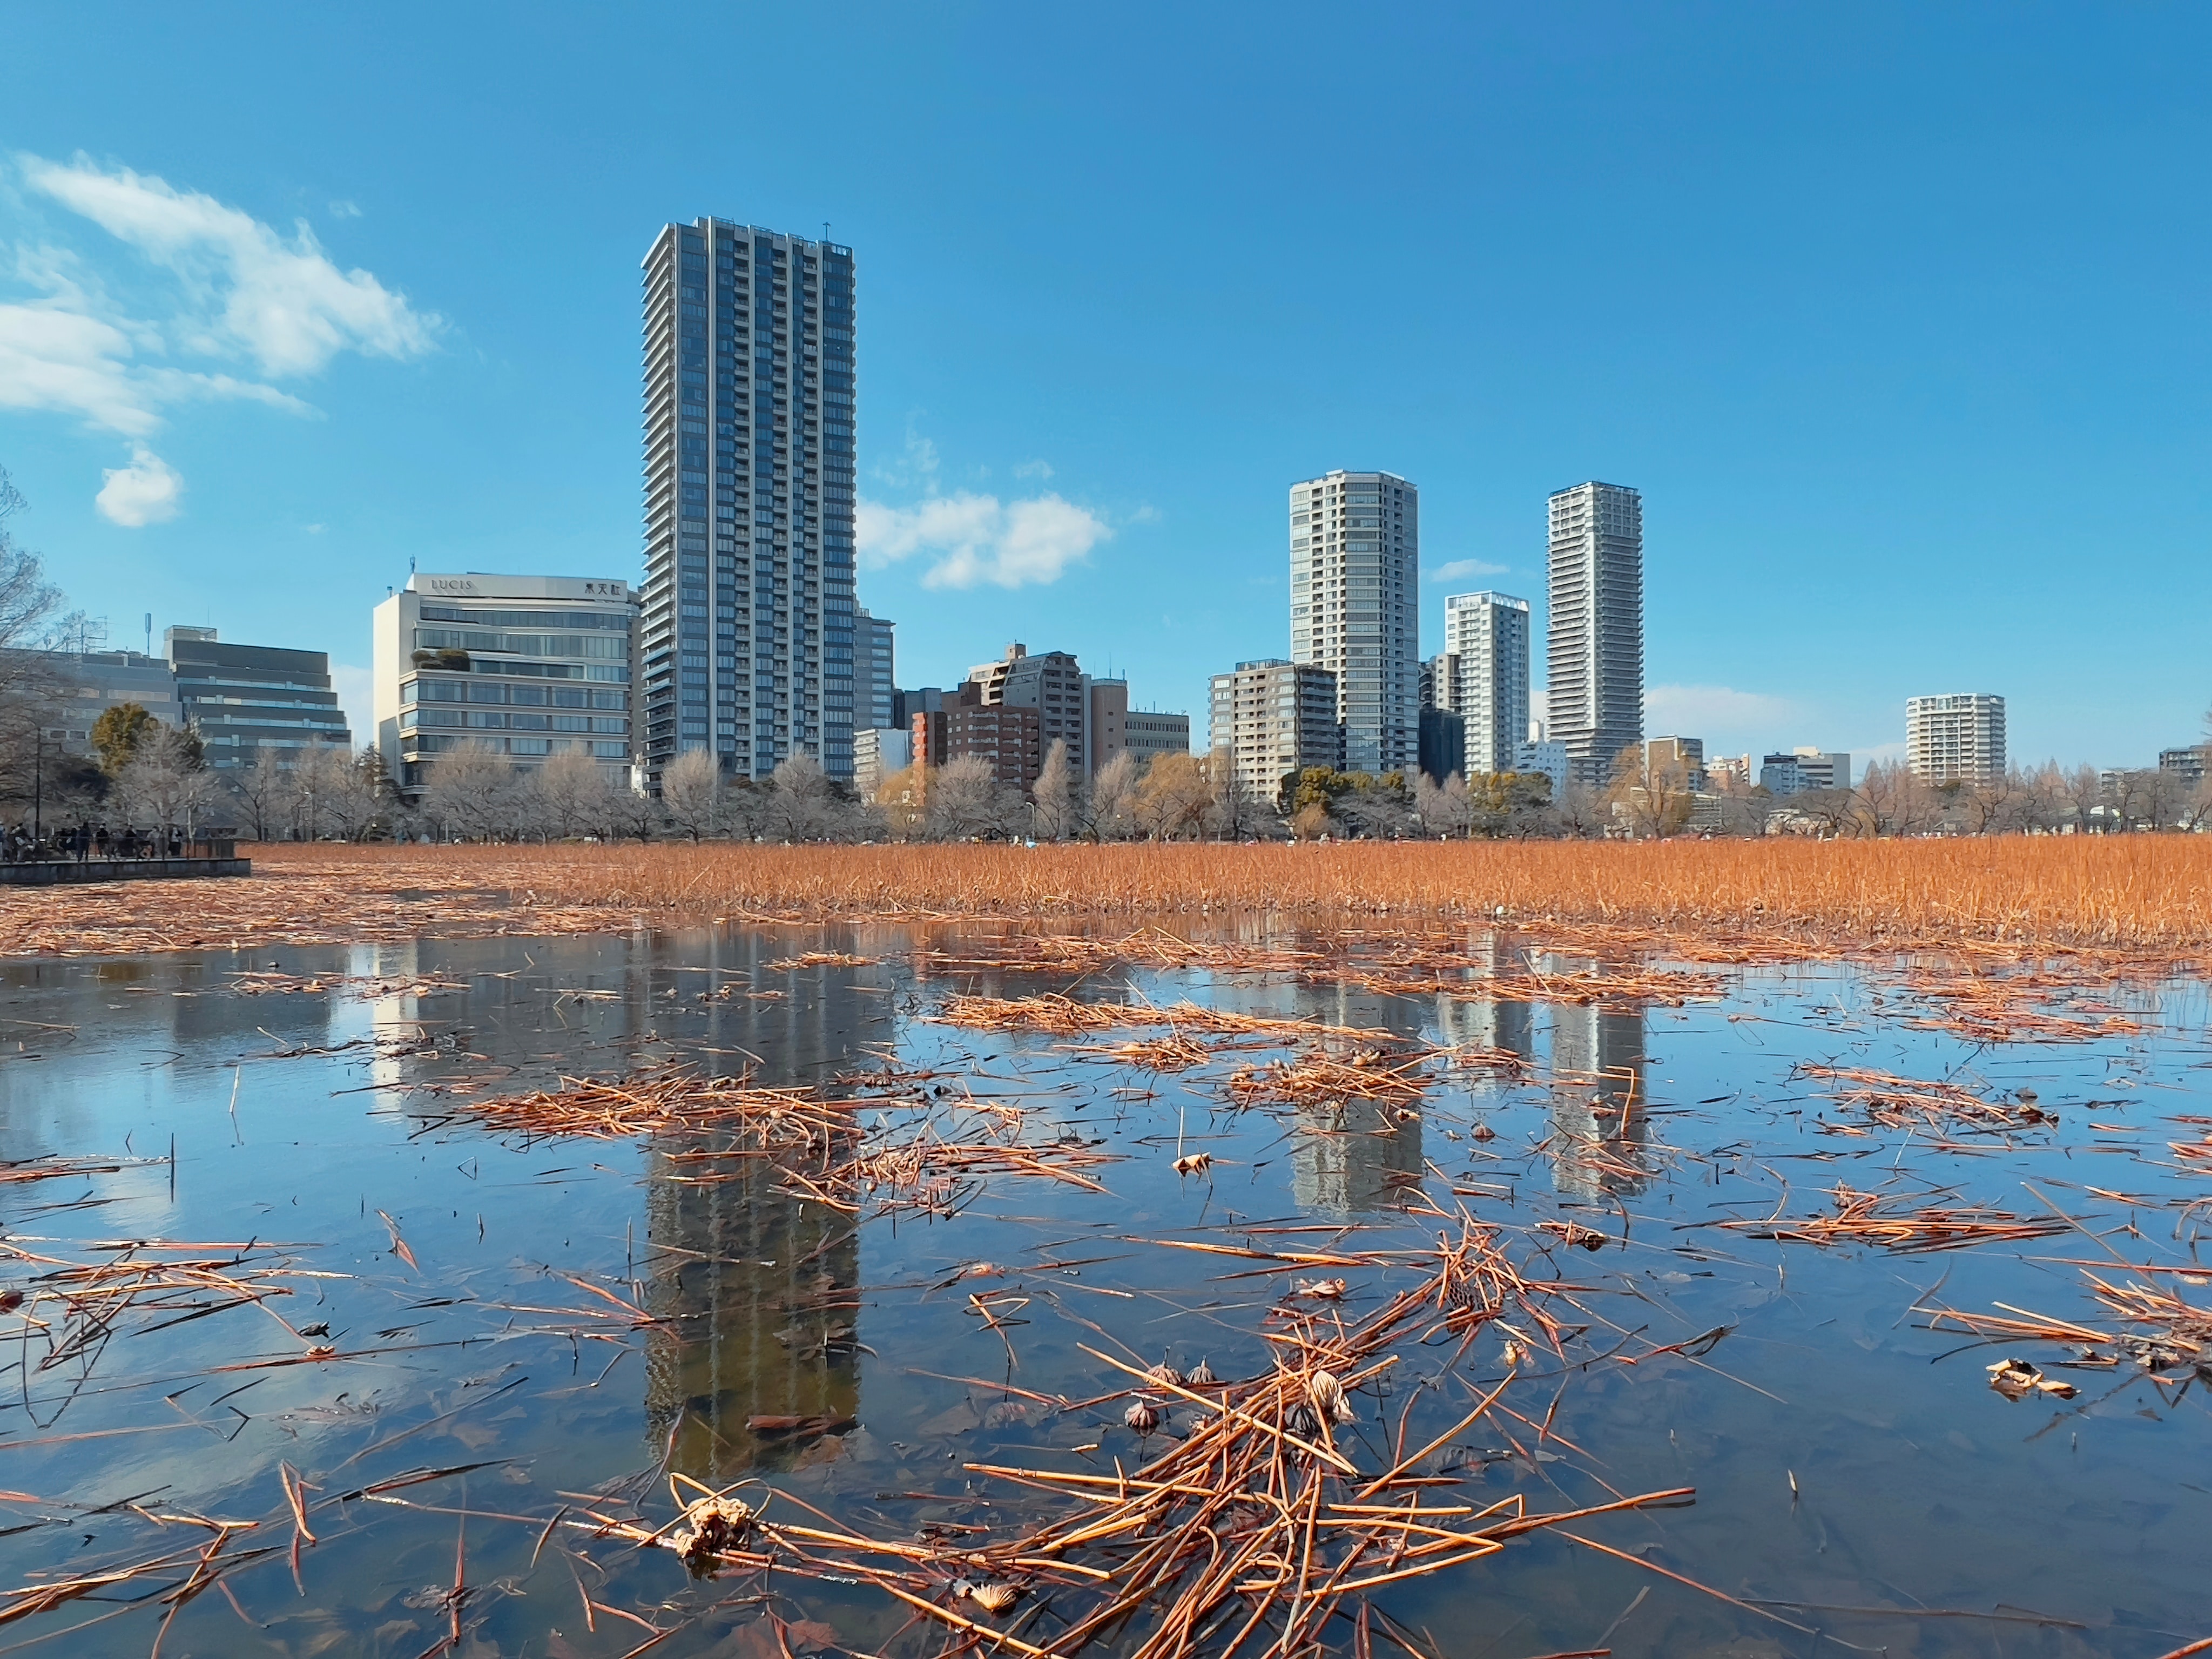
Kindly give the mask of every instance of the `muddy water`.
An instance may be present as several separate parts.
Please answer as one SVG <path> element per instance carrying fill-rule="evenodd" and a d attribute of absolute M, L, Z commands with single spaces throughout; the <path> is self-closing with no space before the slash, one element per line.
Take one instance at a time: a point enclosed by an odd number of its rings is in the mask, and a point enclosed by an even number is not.
<path fill-rule="evenodd" d="M 1533 1534 L 1492 1560 L 1386 1591 L 1382 1606 L 1447 1655 L 1891 1653 L 2156 1656 L 2212 1631 L 2212 1439 L 2203 1382 L 2130 1364 L 2069 1370 L 2075 1350 L 1933 1330 L 1920 1304 L 2101 1322 L 2082 1267 L 2212 1304 L 2195 1255 L 2212 1172 L 2172 1153 L 2212 1116 L 2203 993 L 2171 985 L 2130 1005 L 2146 1031 L 2087 1043 L 1982 1045 L 1919 1028 L 1895 988 L 1841 968 L 1736 975 L 1726 997 L 1678 1008 L 1461 1001 L 1230 974 L 1126 968 L 1071 976 L 931 967 L 905 932 L 843 928 L 484 942 L 0 965 L 0 1160 L 81 1158 L 118 1166 L 0 1186 L 5 1284 L 29 1297 L 0 1328 L 0 1589 L 175 1557 L 109 1589 L 0 1627 L 0 1650 L 142 1654 L 167 1616 L 163 1653 L 426 1654 L 453 1634 L 466 1654 L 621 1655 L 665 1629 L 658 1654 L 776 1654 L 757 1601 L 690 1580 L 669 1553 L 608 1547 L 564 1523 L 585 1508 L 669 1515 L 665 1471 L 787 1492 L 871 1537 L 981 1536 L 1046 1513 L 967 1463 L 1113 1470 L 1148 1455 L 1113 1406 L 1055 1411 L 1030 1395 L 1084 1401 L 1121 1386 L 1085 1346 L 1230 1372 L 1265 1364 L 1264 1322 L 1284 1283 L 1158 1241 L 1418 1247 L 1455 1205 L 1512 1229 L 1565 1218 L 1604 1241 L 1530 1258 L 1574 1289 L 1568 1361 L 1515 1397 L 1531 1420 L 1479 1430 L 1447 1460 L 1473 1501 L 1564 1510 L 1632 1492 L 1694 1486 L 1695 1504 Z M 890 1063 L 933 1073 L 932 1115 L 1018 1107 L 1026 1139 L 1095 1147 L 1104 1192 L 1034 1177 L 941 1181 L 924 1209 L 849 1212 L 793 1198 L 768 1164 L 702 1164 L 700 1143 L 501 1136 L 471 1125 L 469 1101 L 669 1062 L 806 1085 Z M 1521 1079 L 1437 1063 L 1419 1110 L 1233 1111 L 1224 1079 L 1281 1052 L 1250 1046 L 1171 1077 L 1073 1052 L 1073 1039 L 933 1024 L 947 994 L 1048 991 L 1100 1002 L 1180 1001 L 1525 1055 Z M 106 1338 L 57 1358 L 43 1277 L 146 1240 L 184 1242 L 275 1296 L 195 1318 L 119 1316 Z M 1928 1255 L 1759 1240 L 1717 1222 L 1826 1210 L 1836 1184 L 2079 1223 L 2063 1235 Z M 1869 1124 L 1796 1068 L 1848 1065 L 2037 1097 L 2055 1125 L 1950 1138 Z M 822 1651 L 933 1651 L 875 1592 L 791 1582 L 774 1607 Z M 1385 1453 L 1401 1411 L 1443 1412 L 1502 1375 L 1494 1346 L 1448 1368 L 1449 1350 L 1412 1354 L 1349 1432 Z M 215 1534 L 189 1517 L 240 1522 L 223 1554 L 252 1558 L 173 1610 L 165 1602 Z M 2004 1398 L 1985 1367 L 2016 1353 L 2079 1392 Z M 282 1470 L 298 1474 L 316 1538 L 297 1557 Z M 1389 1293 L 1381 1269 L 1348 1273 L 1351 1311 Z M 807 949 L 854 954 L 867 966 L 777 967 Z M 976 1285 L 1010 1299 L 994 1329 L 968 1299 Z M 251 972 L 324 981 L 252 995 Z M 1177 1150 L 1209 1152 L 1211 1170 L 1178 1176 Z"/>

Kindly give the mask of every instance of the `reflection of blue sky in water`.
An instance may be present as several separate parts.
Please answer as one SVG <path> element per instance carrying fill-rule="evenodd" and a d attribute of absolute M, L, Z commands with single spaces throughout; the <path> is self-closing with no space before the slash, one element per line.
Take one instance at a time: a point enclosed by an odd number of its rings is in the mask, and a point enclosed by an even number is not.
<path fill-rule="evenodd" d="M 1254 1332 L 1279 1285 L 1142 1240 L 1268 1236 L 1252 1228 L 1358 1225 L 1355 1245 L 1419 1243 L 1437 1224 L 1395 1211 L 1408 1186 L 1504 1223 L 1567 1214 L 1615 1242 L 1553 1256 L 1589 1314 L 1593 1351 L 1730 1332 L 1704 1356 L 1592 1366 L 1567 1378 L 1542 1458 L 1498 1460 L 1469 1478 L 1473 1501 L 1595 1502 L 1602 1490 L 1696 1485 L 1698 1505 L 1589 1533 L 1747 1599 L 1986 1613 L 2021 1606 L 2089 1627 L 1797 1611 L 1787 1616 L 1893 1652 L 2158 1655 L 2194 1634 L 2211 1502 L 2191 1474 L 2212 1448 L 2200 1399 L 2122 1370 L 2075 1373 L 2076 1401 L 2008 1403 L 1986 1389 L 1983 1364 L 2006 1353 L 1921 1329 L 1905 1310 L 1933 1285 L 1949 1306 L 2094 1316 L 2072 1258 L 2106 1254 L 2081 1236 L 1930 1258 L 1779 1246 L 1715 1230 L 1722 1218 L 1820 1211 L 1838 1181 L 2036 1212 L 2029 1182 L 2133 1260 L 2166 1259 L 2203 1181 L 2165 1152 L 2207 1109 L 2202 993 L 2170 991 L 2160 1034 L 2087 1046 L 1982 1048 L 1883 1021 L 1864 982 L 1838 969 L 1752 975 L 1731 1002 L 1675 1010 L 1485 1004 L 1221 975 L 1115 969 L 1079 981 L 1078 996 L 1177 1001 L 1510 1051 L 1535 1062 L 1527 1082 L 1444 1072 L 1413 1121 L 1384 1122 L 1367 1104 L 1287 1116 L 1224 1110 L 1218 1066 L 1168 1079 L 1073 1054 L 1065 1038 L 950 1030 L 914 1018 L 951 989 L 1018 995 L 1070 982 L 1012 969 L 921 977 L 905 963 L 779 972 L 765 964 L 811 946 L 880 957 L 905 948 L 902 933 L 839 931 L 435 943 L 210 961 L 38 962 L 5 969 L 0 1155 L 177 1151 L 174 1204 L 166 1164 L 91 1180 L 0 1188 L 10 1240 L 59 1256 L 119 1237 L 296 1243 L 299 1265 L 349 1276 L 300 1283 L 287 1317 L 328 1320 L 348 1361 L 205 1376 L 296 1348 L 250 1308 L 114 1343 L 52 1431 L 0 1411 L 1 1486 L 90 1506 L 143 1494 L 212 1514 L 270 1516 L 280 1458 L 331 1491 L 413 1468 L 512 1458 L 466 1477 L 471 1508 L 546 1517 L 571 1493 L 649 1474 L 663 1452 L 710 1479 L 762 1468 L 780 1485 L 887 1537 L 927 1524 L 989 1525 L 999 1501 L 963 1463 L 1141 1455 L 1109 1417 L 1037 1413 L 957 1377 L 1013 1377 L 1021 1388 L 1079 1397 L 1112 1387 L 1079 1342 L 1224 1368 L 1265 1363 Z M 454 1115 L 468 1091 L 507 1092 L 666 1057 L 807 1083 L 886 1053 L 1026 1112 L 1030 1137 L 1079 1136 L 1125 1157 L 1100 1172 L 1111 1197 L 1038 1181 L 988 1182 L 957 1218 L 866 1221 L 793 1202 L 763 1180 L 699 1182 L 702 1145 L 495 1139 Z M 1559 1540 L 1536 1537 L 1488 1566 L 1407 1588 L 1389 1604 L 1469 1654 L 1800 1652 L 1808 1639 Z M 292 1650 L 422 1651 L 443 1624 L 407 1598 L 452 1577 L 452 1517 L 356 1503 L 304 1559 L 304 1602 L 279 1565 L 235 1579 L 243 1605 Z M 2059 1127 L 2015 1140 L 1873 1132 L 1791 1073 L 1801 1060 L 2035 1089 Z M 5 1540 L 9 1579 L 118 1549 L 141 1523 L 106 1515 Z M 542 1574 L 522 1597 L 485 1594 L 479 1639 L 513 1652 L 580 1622 Z M 234 995 L 228 969 L 385 975 L 385 995 Z M 690 1595 L 668 1561 L 622 1558 L 596 1596 L 627 1607 Z M 526 1577 L 533 1528 L 471 1522 L 471 1577 Z M 643 1336 L 585 1314 L 592 1299 L 548 1268 L 637 1295 L 668 1323 Z M 211 1594 L 179 1617 L 173 1651 L 231 1650 L 237 1615 Z M 135 1615 L 69 1638 L 70 1651 L 143 1653 L 149 1627 Z M 851 1431 L 794 1440 L 750 1430 L 761 1415 L 858 1417 Z M 971 1287 L 1029 1297 L 1003 1341 L 966 1310 Z M 858 1645 L 891 1633 L 872 1603 L 821 1603 Z M 732 1617 L 717 1614 L 660 1650 L 713 1651 Z M 1204 1178 L 1170 1170 L 1178 1140 L 1217 1159 Z M 377 1211 L 392 1213 L 422 1267 L 398 1262 Z M 979 1261 L 1012 1271 L 944 1289 L 948 1274 Z M 1516 971 L 1511 949 L 1476 955 L 1478 971 Z M 1494 1344 L 1469 1360 L 1469 1381 L 1496 1375 Z M 2047 1370 L 2064 1353 L 2018 1344 Z M 1355 1301 L 1385 1281 L 1355 1271 Z"/>

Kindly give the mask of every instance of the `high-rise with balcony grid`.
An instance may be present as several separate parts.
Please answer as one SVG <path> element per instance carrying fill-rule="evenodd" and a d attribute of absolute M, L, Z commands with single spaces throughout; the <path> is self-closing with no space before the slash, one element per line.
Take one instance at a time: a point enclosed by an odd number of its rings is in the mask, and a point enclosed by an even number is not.
<path fill-rule="evenodd" d="M 1418 489 L 1405 479 L 1387 473 L 1337 471 L 1292 485 L 1290 493 L 1291 659 L 1328 669 L 1336 676 L 1344 768 L 1363 772 L 1412 771 L 1419 763 L 1419 674 L 1417 653 Z"/>
<path fill-rule="evenodd" d="M 854 477 L 854 270 L 850 248 L 714 218 L 665 226 L 643 261 L 645 567 L 636 668 L 640 746 L 647 787 L 657 793 L 662 770 L 683 751 L 708 750 L 733 776 L 762 777 L 794 753 L 811 752 L 833 778 L 851 779 L 855 718 Z"/>
<path fill-rule="evenodd" d="M 1457 712 L 1464 720 L 1464 771 L 1469 775 L 1512 772 L 1528 725 L 1530 676 L 1529 627 L 1530 608 L 1527 600 L 1492 592 L 1448 596 L 1446 599 L 1445 640 L 1454 681 L 1448 697 L 1439 690 L 1437 706 Z"/>
<path fill-rule="evenodd" d="M 1642 742 L 1644 688 L 1643 550 L 1640 494 L 1632 489 L 1590 481 L 1551 495 L 1548 524 L 1548 720 L 1550 738 L 1565 744 L 1571 775 L 1577 781 L 1600 787 L 1610 781 L 1620 752 Z"/>
<path fill-rule="evenodd" d="M 1907 699 L 1907 760 L 1911 775 L 1931 782 L 1991 783 L 2004 776 L 2007 763 L 2006 708 L 2003 696 L 1984 693 L 1918 696 Z"/>

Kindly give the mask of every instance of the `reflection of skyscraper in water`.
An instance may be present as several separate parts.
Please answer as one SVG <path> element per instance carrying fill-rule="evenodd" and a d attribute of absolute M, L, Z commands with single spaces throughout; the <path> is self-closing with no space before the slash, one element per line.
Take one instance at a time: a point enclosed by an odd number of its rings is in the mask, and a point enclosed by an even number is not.
<path fill-rule="evenodd" d="M 1648 1185 L 1648 1168 L 1644 1154 L 1647 1133 L 1644 1095 L 1645 1017 L 1641 1006 L 1623 1008 L 1591 1005 L 1555 1005 L 1552 1011 L 1551 1058 L 1555 1190 L 1589 1200 L 1638 1194 Z"/>
<path fill-rule="evenodd" d="M 1370 1100 L 1352 1097 L 1335 1108 L 1301 1111 L 1294 1128 L 1292 1195 L 1301 1209 L 1343 1213 L 1370 1212 L 1401 1205 L 1419 1179 L 1423 1168 L 1419 1119 L 1394 1121 L 1395 1108 Z"/>
<path fill-rule="evenodd" d="M 752 1469 L 830 1455 L 835 1438 L 748 1427 L 756 1418 L 849 1418 L 858 1413 L 859 1231 L 854 1218 L 781 1192 L 776 1169 L 765 1159 L 712 1157 L 730 1146 L 727 1138 L 666 1138 L 651 1150 L 646 1218 L 653 1251 L 646 1305 L 665 1323 L 649 1333 L 645 1407 L 647 1432 L 655 1445 L 672 1443 L 671 1468 L 718 1484 Z M 854 989 L 872 970 L 843 967 L 762 974 L 763 959 L 801 949 L 789 941 L 738 934 L 671 953 L 670 967 L 707 965 L 784 993 L 767 1000 L 740 994 L 711 1003 L 699 1059 L 703 1069 L 726 1069 L 757 1055 L 757 1080 L 763 1085 L 814 1084 L 853 1064 L 887 999 Z M 699 978 L 678 974 L 678 987 L 697 988 Z"/>
<path fill-rule="evenodd" d="M 1476 1046 L 1507 1051 L 1531 1060 L 1534 1056 L 1533 1006 L 1524 1001 L 1462 999 L 1446 994 L 1437 998 L 1437 1020 L 1443 1041 L 1455 1046 Z M 1470 941 L 1466 951 L 1468 964 L 1478 977 L 1487 978 L 1522 972 L 1528 967 L 1525 946 L 1501 939 L 1494 933 L 1483 933 Z"/>
<path fill-rule="evenodd" d="M 666 1443 L 673 1429 L 672 1468 L 717 1484 L 763 1465 L 787 1467 L 796 1458 L 823 1455 L 823 1439 L 749 1427 L 762 1416 L 849 1418 L 857 1413 L 860 1391 L 856 1348 L 859 1231 L 852 1218 L 780 1192 L 776 1170 L 763 1159 L 686 1161 L 684 1153 L 703 1148 L 663 1144 L 653 1152 L 647 1214 L 655 1255 L 647 1305 L 667 1324 L 654 1329 L 648 1340 L 646 1427 L 654 1443 Z"/>

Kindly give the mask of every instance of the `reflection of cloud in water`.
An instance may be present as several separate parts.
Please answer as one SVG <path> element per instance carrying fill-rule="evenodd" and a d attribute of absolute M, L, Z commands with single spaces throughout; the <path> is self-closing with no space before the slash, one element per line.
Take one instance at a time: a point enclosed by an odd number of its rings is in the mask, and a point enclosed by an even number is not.
<path fill-rule="evenodd" d="M 1643 1009 L 1560 1004 L 1551 1009 L 1554 1188 L 1561 1193 L 1590 1200 L 1640 1194 L 1649 1184 L 1644 1091 L 1646 1022 Z"/>

